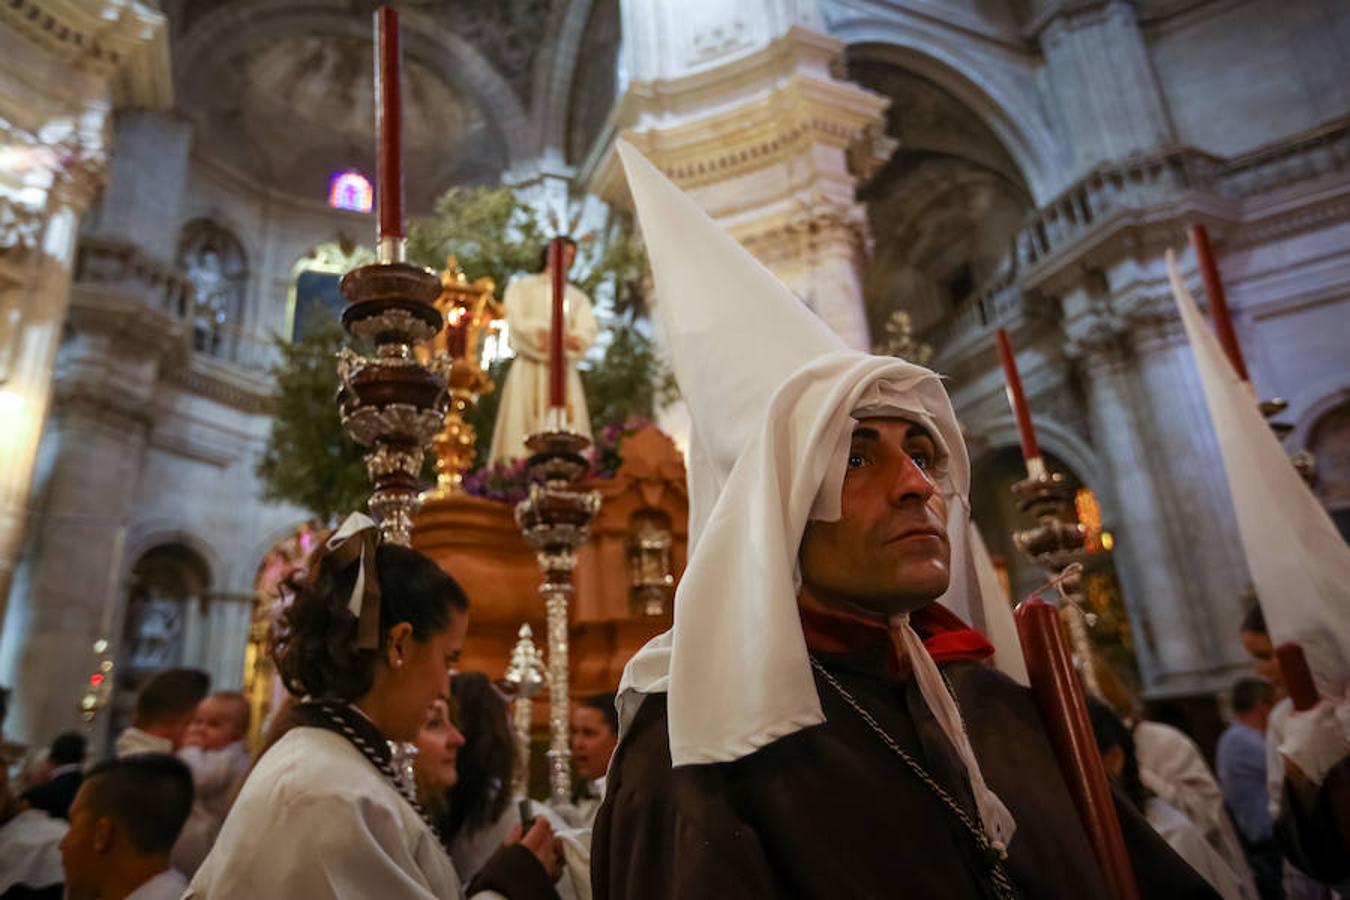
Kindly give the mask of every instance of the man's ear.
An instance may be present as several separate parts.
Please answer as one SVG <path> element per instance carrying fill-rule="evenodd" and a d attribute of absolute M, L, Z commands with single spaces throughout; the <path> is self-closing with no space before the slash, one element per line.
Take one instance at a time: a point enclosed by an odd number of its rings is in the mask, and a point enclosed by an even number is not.
<path fill-rule="evenodd" d="M 91 840 L 91 845 L 95 853 L 104 854 L 110 853 L 114 845 L 118 824 L 110 817 L 105 816 L 96 820 L 93 826 Z"/>
<path fill-rule="evenodd" d="M 385 647 L 386 653 L 386 662 L 392 669 L 398 669 L 402 667 L 410 649 L 409 645 L 412 638 L 412 626 L 406 622 L 400 622 L 387 631 Z"/>

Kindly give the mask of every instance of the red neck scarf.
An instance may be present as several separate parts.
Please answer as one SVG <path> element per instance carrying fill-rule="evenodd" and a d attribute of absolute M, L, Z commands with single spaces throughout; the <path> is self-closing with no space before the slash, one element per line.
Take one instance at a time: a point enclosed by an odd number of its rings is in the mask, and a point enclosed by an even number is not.
<path fill-rule="evenodd" d="M 868 618 L 852 612 L 813 606 L 798 606 L 808 650 L 830 655 L 873 654 L 885 657 L 888 670 L 894 675 L 908 677 L 910 669 L 909 663 L 893 632 L 884 620 Z M 961 660 L 979 661 L 991 657 L 995 650 L 985 637 L 943 606 L 935 602 L 910 613 L 911 625 L 922 638 L 925 647 L 937 664 Z"/>

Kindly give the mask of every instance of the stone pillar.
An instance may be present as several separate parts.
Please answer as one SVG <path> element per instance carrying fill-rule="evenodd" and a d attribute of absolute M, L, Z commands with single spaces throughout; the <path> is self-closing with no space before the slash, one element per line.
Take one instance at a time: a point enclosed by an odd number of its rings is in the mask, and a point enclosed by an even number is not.
<path fill-rule="evenodd" d="M 69 296 L 69 312 L 50 322 L 50 347 L 63 337 L 52 384 L 51 414 L 43 440 L 28 507 L 26 546 L 12 587 L 0 647 L 0 682 L 16 688 L 6 733 L 40 743 L 79 723 L 78 701 L 93 662 L 92 643 L 99 637 L 119 638 L 126 597 L 124 582 L 130 560 L 114 558 L 118 528 L 129 520 L 151 426 L 162 365 L 187 353 L 190 324 L 187 281 L 161 258 L 173 253 L 172 231 L 160 220 L 162 205 L 140 202 L 133 207 L 143 219 L 105 207 L 125 200 L 110 190 L 96 219 L 102 224 L 80 243 L 73 287 L 68 275 L 59 287 L 63 312 Z M 160 148 L 172 162 L 176 151 L 139 138 L 133 141 L 139 160 L 120 155 L 114 172 L 152 172 Z M 161 184 L 168 207 L 183 188 Z M 154 257 L 134 244 L 143 234 L 152 242 Z M 113 220 L 119 223 L 115 237 L 100 238 Z"/>
<path fill-rule="evenodd" d="M 1146 300 L 1131 296 L 1110 296 L 1079 286 L 1062 297 L 1069 355 L 1077 360 L 1085 382 L 1092 434 L 1114 488 L 1114 507 L 1119 518 L 1107 524 L 1116 535 L 1114 554 L 1135 636 L 1141 671 L 1149 696 L 1188 695 L 1222 690 L 1243 667 L 1236 631 L 1241 614 L 1240 595 L 1245 576 L 1215 442 L 1198 381 L 1170 296 L 1156 292 Z"/>
<path fill-rule="evenodd" d="M 176 258 L 181 209 L 186 186 L 192 126 L 174 113 L 146 110 L 118 112 L 115 123 L 115 151 L 110 160 L 107 185 L 101 203 L 91 216 L 85 233 L 109 241 L 134 242 L 144 255 L 159 262 L 172 263 Z"/>
<path fill-rule="evenodd" d="M 1050 90 L 1066 142 L 1073 148 L 1080 174 L 1094 164 L 1168 146 L 1175 141 L 1175 133 L 1139 24 L 1134 0 L 1066 4 L 1048 21 L 1039 37 L 1047 65 Z"/>
<path fill-rule="evenodd" d="M 102 159 L 91 151 L 88 156 L 66 168 L 44 173 L 45 207 L 26 212 L 16 204 L 10 206 L 11 215 L 33 219 L 31 235 L 7 234 L 0 249 L 0 385 L 4 400 L 0 405 L 0 620 L 3 620 L 25 530 L 30 518 L 29 495 L 41 437 L 50 404 L 53 366 L 68 306 L 79 217 L 87 207 L 101 180 Z M 3 639 L 8 640 L 12 631 L 6 624 Z M 0 672 L 4 672 L 3 655 L 0 651 Z"/>
<path fill-rule="evenodd" d="M 859 179 L 871 175 L 881 148 L 887 99 L 831 75 L 844 45 L 826 34 L 812 0 L 766 0 L 757 14 L 717 0 L 647 0 L 625 4 L 625 69 L 632 77 L 618 106 L 617 132 L 636 146 L 794 290 L 853 347 L 871 347 L 860 285 L 866 244 L 865 215 L 854 196 Z M 612 149 L 602 158 L 589 186 L 610 202 L 627 203 L 619 162 Z"/>

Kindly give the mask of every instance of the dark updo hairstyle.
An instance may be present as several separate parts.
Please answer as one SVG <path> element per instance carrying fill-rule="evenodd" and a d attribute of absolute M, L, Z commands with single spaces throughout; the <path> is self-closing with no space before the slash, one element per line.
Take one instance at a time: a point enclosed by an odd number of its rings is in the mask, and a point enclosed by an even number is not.
<path fill-rule="evenodd" d="M 463 672 L 452 677 L 451 688 L 458 726 L 466 741 L 457 754 L 458 781 L 449 791 L 449 814 L 441 831 L 449 841 L 462 830 L 472 832 L 490 825 L 500 819 L 511 799 L 512 782 L 517 762 L 517 746 L 506 699 L 485 674 L 478 672 Z"/>
<path fill-rule="evenodd" d="M 349 702 L 367 694 L 373 685 L 375 666 L 389 630 L 399 623 L 408 622 L 415 640 L 422 642 L 449 626 L 452 612 L 466 613 L 469 600 L 455 580 L 425 555 L 401 546 L 380 543 L 374 560 L 381 593 L 379 623 L 380 649 L 356 648 L 357 618 L 347 608 L 360 568 L 359 558 L 339 570 L 330 555 L 320 548 L 306 575 L 286 581 L 282 595 L 290 599 L 272 633 L 272 654 L 280 677 L 291 694 Z"/>
<path fill-rule="evenodd" d="M 551 245 L 551 241 L 545 242 L 540 252 L 539 261 L 536 270 L 537 274 L 545 271 L 547 267 L 549 259 L 549 250 Z M 562 240 L 575 251 L 578 247 L 577 242 L 570 237 L 566 236 L 562 236 Z"/>

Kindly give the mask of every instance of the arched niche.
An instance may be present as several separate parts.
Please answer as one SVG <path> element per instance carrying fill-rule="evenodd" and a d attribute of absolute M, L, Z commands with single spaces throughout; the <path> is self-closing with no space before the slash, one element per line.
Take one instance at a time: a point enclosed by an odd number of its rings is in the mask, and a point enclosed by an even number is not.
<path fill-rule="evenodd" d="M 177 257 L 177 264 L 193 285 L 194 293 L 192 319 L 194 348 L 199 351 L 227 358 L 232 358 L 243 325 L 248 277 L 248 263 L 243 245 L 231 230 L 207 217 L 188 222 L 180 234 Z"/>
<path fill-rule="evenodd" d="M 286 326 L 288 339 L 294 341 L 302 340 L 326 323 L 339 321 L 345 302 L 339 288 L 342 276 L 356 267 L 374 262 L 376 257 L 368 247 L 343 240 L 318 245 L 296 262 L 292 269 L 288 290 Z"/>
<path fill-rule="evenodd" d="M 1085 527 L 1087 552 L 1083 558 L 1086 609 L 1095 621 L 1089 631 L 1099 661 L 1106 664 L 1113 679 L 1100 679 L 1114 701 L 1125 694 L 1137 699 L 1142 684 L 1134 651 L 1134 637 L 1113 560 L 1115 537 L 1102 515 L 1101 502 L 1071 466 L 1042 449 L 1049 471 L 1062 473 L 1075 492 L 1075 518 Z M 1026 512 L 1018 508 L 1012 485 L 1026 478 L 1025 465 L 1017 446 L 1005 446 L 983 453 L 973 466 L 970 499 L 972 517 L 1010 591 L 1013 601 L 1019 601 L 1047 582 L 1047 573 L 1017 550 L 1011 535 L 1016 531 L 1031 528 L 1038 523 Z"/>
<path fill-rule="evenodd" d="M 126 604 L 115 672 L 115 693 L 110 716 L 110 734 L 115 735 L 131 723 L 136 695 L 149 677 L 163 668 L 198 665 L 195 649 L 201 642 L 201 626 L 211 590 L 212 574 L 204 558 L 184 542 L 159 543 L 141 554 L 130 568 L 126 583 Z"/>

